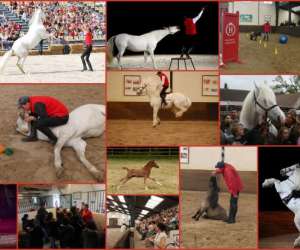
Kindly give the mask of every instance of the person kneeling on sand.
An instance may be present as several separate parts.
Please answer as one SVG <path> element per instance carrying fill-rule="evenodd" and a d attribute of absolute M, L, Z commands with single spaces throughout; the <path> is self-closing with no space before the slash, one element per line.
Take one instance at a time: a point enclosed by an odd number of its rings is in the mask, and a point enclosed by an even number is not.
<path fill-rule="evenodd" d="M 230 206 L 229 215 L 226 221 L 226 222 L 231 224 L 235 222 L 236 216 L 238 209 L 238 202 L 239 194 L 242 190 L 243 188 L 243 184 L 239 175 L 235 168 L 231 165 L 222 161 L 221 161 L 217 163 L 215 167 L 216 169 L 213 173 L 213 175 L 222 174 L 223 177 L 229 192 L 230 192 L 231 196 L 230 201 Z"/>
<path fill-rule="evenodd" d="M 51 143 L 55 145 L 57 141 L 57 137 L 53 133 L 49 127 L 54 127 L 63 125 L 67 123 L 69 118 L 69 112 L 66 106 L 55 98 L 47 96 L 21 96 L 18 101 L 18 107 L 23 109 L 26 115 L 25 117 L 25 121 L 31 124 L 31 128 L 30 135 L 21 141 L 28 142 L 37 141 L 37 130 L 41 131 L 44 134 L 48 137 Z"/>

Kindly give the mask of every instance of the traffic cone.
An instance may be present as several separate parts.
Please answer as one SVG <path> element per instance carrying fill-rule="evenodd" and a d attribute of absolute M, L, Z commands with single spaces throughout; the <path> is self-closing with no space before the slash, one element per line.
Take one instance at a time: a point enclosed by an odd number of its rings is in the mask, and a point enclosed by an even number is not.
<path fill-rule="evenodd" d="M 275 48 L 274 53 L 276 55 L 278 55 L 278 51 L 276 46 Z"/>
<path fill-rule="evenodd" d="M 264 42 L 264 48 L 267 48 L 267 42 Z"/>

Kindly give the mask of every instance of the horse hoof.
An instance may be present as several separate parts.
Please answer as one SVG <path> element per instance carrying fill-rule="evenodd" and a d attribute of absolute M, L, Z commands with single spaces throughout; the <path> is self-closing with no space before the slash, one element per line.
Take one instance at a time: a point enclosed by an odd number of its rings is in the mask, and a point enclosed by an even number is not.
<path fill-rule="evenodd" d="M 59 168 L 56 172 L 56 174 L 57 178 L 61 178 L 63 174 L 64 170 L 63 168 Z"/>

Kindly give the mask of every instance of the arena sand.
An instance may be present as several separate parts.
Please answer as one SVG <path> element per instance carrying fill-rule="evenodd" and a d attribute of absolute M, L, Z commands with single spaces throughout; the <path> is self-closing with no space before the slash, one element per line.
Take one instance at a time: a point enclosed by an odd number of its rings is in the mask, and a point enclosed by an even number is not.
<path fill-rule="evenodd" d="M 207 192 L 195 191 L 182 191 L 182 204 L 181 208 L 182 216 L 182 247 L 187 248 L 252 248 L 256 248 L 257 234 L 257 218 L 256 214 L 257 208 L 257 196 L 254 194 L 241 193 L 239 200 L 239 208 L 235 224 L 228 224 L 222 221 L 212 220 L 200 218 L 200 221 L 195 221 L 191 218 L 200 206 L 201 201 L 205 198 Z M 219 204 L 224 207 L 228 211 L 229 209 L 229 204 L 230 194 L 226 193 L 220 193 Z"/>
<path fill-rule="evenodd" d="M 13 148 L 14 152 L 13 156 L 0 155 L 0 168 L 1 176 L 0 180 L 4 182 L 36 182 L 41 183 L 58 181 L 55 174 L 53 146 L 46 142 L 39 141 L 35 142 L 25 143 L 20 140 L 24 137 L 15 131 L 15 125 L 18 112 L 16 104 L 19 97 L 23 95 L 47 95 L 52 96 L 62 101 L 71 111 L 78 106 L 89 103 L 104 104 L 105 88 L 103 83 L 96 85 L 71 85 L 73 86 L 64 85 L 0 85 L 0 91 L 1 95 L 0 102 L 1 117 L 0 130 L 0 144 Z M 78 181 L 76 182 L 87 181 L 94 182 L 96 181 L 78 159 L 74 151 L 69 148 L 62 149 L 62 158 L 65 170 L 63 176 L 59 181 Z M 87 139 L 87 145 L 86 156 L 88 160 L 98 168 L 103 170 L 106 156 L 104 143 L 105 135 L 100 137 Z"/>
<path fill-rule="evenodd" d="M 116 120 L 112 119 L 107 121 L 108 131 L 108 144 L 111 146 L 124 146 L 128 145 L 149 146 L 162 146 L 169 145 L 167 146 L 182 145 L 213 145 L 218 143 L 219 132 L 218 131 L 218 121 L 187 121 L 183 120 L 171 121 L 161 121 L 161 124 L 155 128 L 152 127 L 152 120 L 122 120 L 120 119 Z"/>
<path fill-rule="evenodd" d="M 248 38 L 247 33 L 241 33 L 240 36 L 240 51 L 239 49 L 241 63 L 228 63 L 226 67 L 221 69 L 221 73 L 231 74 L 233 73 L 256 74 L 260 73 L 264 74 L 285 73 L 293 73 L 300 72 L 300 63 L 299 65 L 300 57 L 300 37 L 295 37 L 289 36 L 288 39 L 289 39 L 287 44 L 283 45 L 278 42 L 279 34 L 270 34 L 270 41 L 266 43 L 266 47 L 264 46 L 264 42 L 259 43 L 259 37 L 256 41 L 252 41 Z M 275 46 L 277 49 L 278 55 L 275 54 Z"/>
<path fill-rule="evenodd" d="M 90 60 L 94 70 L 93 72 L 88 71 L 82 72 L 82 64 L 80 54 L 56 55 L 28 56 L 24 65 L 25 75 L 20 72 L 16 65 L 17 59 L 16 57 L 11 57 L 2 75 L 0 75 L 0 83 L 105 83 L 105 53 L 91 53 Z"/>

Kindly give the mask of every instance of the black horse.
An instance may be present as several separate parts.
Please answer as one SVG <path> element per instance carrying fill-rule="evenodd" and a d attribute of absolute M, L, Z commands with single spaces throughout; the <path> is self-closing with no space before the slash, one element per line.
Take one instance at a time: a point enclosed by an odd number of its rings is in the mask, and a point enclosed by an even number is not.
<path fill-rule="evenodd" d="M 217 180 L 216 176 L 211 176 L 209 180 L 208 190 L 206 196 L 205 200 L 201 202 L 201 206 L 200 207 L 192 218 L 198 221 L 200 217 L 211 219 L 219 220 L 223 220 L 227 219 L 226 210 L 221 206 L 218 204 L 220 188 L 218 186 Z"/>

